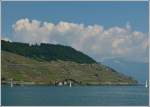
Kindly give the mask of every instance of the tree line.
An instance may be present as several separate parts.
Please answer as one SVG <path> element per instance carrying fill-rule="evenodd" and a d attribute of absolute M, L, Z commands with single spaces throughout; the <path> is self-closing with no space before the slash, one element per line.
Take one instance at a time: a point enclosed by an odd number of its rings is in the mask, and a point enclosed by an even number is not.
<path fill-rule="evenodd" d="M 27 57 L 35 59 L 41 61 L 45 60 L 48 61 L 56 60 L 71 61 L 79 63 L 96 63 L 96 61 L 87 55 L 81 52 L 76 50 L 73 48 L 69 46 L 65 46 L 57 44 L 57 45 L 46 43 L 41 43 L 40 45 L 38 44 L 30 45 L 26 43 L 13 42 L 9 42 L 7 41 L 1 40 L 1 49 L 5 51 L 11 52 L 17 54 Z"/>

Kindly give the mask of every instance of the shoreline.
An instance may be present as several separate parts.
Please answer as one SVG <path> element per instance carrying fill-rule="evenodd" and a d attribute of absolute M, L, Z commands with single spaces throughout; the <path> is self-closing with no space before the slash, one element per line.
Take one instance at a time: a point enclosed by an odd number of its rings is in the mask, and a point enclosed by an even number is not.
<path fill-rule="evenodd" d="M 144 86 L 144 84 L 136 84 L 138 83 L 132 84 L 116 84 L 112 83 L 114 84 L 73 84 L 72 87 L 81 86 Z M 69 85 L 60 85 L 62 86 L 55 84 L 48 84 L 40 83 L 42 84 L 35 83 L 23 84 L 19 83 L 21 84 L 13 84 L 13 86 L 21 86 L 19 87 L 24 86 L 50 86 L 63 87 L 69 87 Z M 11 84 L 9 83 L 1 83 L 1 87 L 3 85 L 11 86 Z"/>

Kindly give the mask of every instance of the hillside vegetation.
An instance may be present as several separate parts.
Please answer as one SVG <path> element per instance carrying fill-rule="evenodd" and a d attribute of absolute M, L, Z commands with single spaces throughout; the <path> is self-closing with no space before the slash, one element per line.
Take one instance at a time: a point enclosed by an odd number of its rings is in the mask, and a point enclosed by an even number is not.
<path fill-rule="evenodd" d="M 115 71 L 112 69 L 103 65 L 95 63 L 91 64 L 83 64 L 75 62 L 69 61 L 61 61 L 63 60 L 52 61 L 48 62 L 50 61 L 43 60 L 42 62 L 34 59 L 28 58 L 24 56 L 19 55 L 15 53 L 4 51 L 1 52 L 2 66 L 2 83 L 9 83 L 11 78 L 19 83 L 28 82 L 32 82 L 36 84 L 45 84 L 54 85 L 56 81 L 63 81 L 67 79 L 70 79 L 74 81 L 74 84 L 83 85 L 130 85 L 138 83 L 130 77 L 128 77 Z"/>
<path fill-rule="evenodd" d="M 30 58 L 40 61 L 55 61 L 59 60 L 66 61 L 70 61 L 80 63 L 95 63 L 97 62 L 90 57 L 84 54 L 83 53 L 76 50 L 71 47 L 67 46 L 59 45 L 47 44 L 41 43 L 40 45 L 34 44 L 36 45 L 30 45 L 25 43 L 9 42 L 2 40 L 1 42 L 1 46 L 2 50 L 14 53 L 20 55 Z"/>

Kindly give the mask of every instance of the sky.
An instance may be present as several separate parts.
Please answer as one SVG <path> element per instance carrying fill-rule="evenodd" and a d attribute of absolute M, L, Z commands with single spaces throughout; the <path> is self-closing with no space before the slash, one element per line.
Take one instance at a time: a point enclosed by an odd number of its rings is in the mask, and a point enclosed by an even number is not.
<path fill-rule="evenodd" d="M 13 2 L 2 2 L 2 39 L 13 41 L 22 42 L 33 44 L 38 43 L 50 43 L 57 44 L 68 45 L 87 54 L 96 60 L 100 62 L 105 59 L 118 57 L 126 60 L 140 62 L 148 62 L 148 2 L 130 2 L 132 1 L 120 2 L 117 1 L 113 2 L 101 2 L 103 1 L 95 2 L 80 2 L 82 1 L 74 2 L 39 2 L 17 2 L 19 1 Z"/>

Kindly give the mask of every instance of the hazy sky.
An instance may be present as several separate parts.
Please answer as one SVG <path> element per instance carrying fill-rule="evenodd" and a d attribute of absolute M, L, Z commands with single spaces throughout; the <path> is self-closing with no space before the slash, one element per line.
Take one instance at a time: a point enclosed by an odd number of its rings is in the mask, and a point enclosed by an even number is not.
<path fill-rule="evenodd" d="M 108 58 L 119 57 L 123 59 L 142 62 L 148 61 L 148 2 L 134 2 L 128 1 L 130 2 L 2 2 L 2 39 L 9 39 L 13 41 L 32 43 L 39 43 L 43 42 L 50 43 L 67 45 L 71 46 L 89 55 L 98 61 Z"/>

